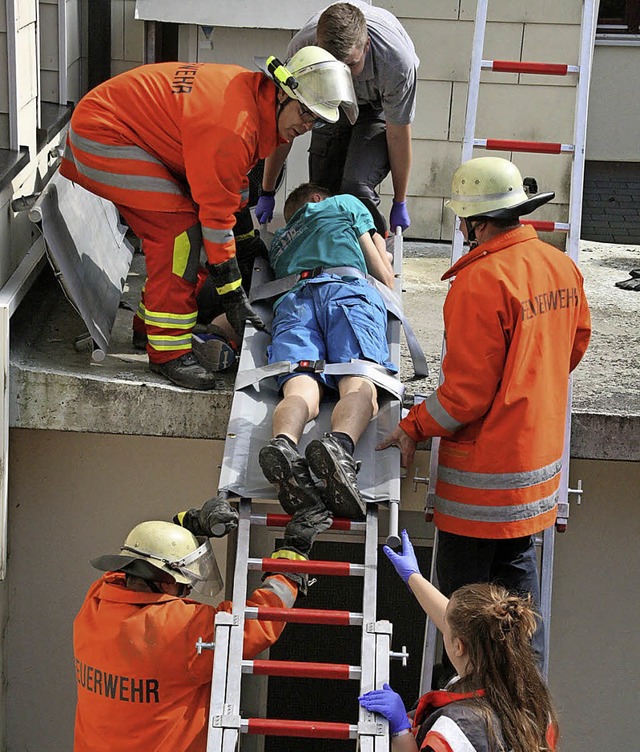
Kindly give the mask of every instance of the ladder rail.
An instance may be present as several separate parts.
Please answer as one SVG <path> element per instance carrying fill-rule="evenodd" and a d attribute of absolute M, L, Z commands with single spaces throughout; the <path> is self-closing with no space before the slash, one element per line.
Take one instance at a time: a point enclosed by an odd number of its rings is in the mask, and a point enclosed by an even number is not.
<path fill-rule="evenodd" d="M 474 147 L 479 147 L 538 153 L 568 153 L 572 156 L 568 222 L 523 221 L 545 231 L 566 232 L 566 254 L 578 265 L 585 164 L 585 153 L 588 101 L 598 7 L 597 0 L 584 0 L 582 9 L 580 50 L 578 65 L 571 65 L 483 59 L 487 20 L 488 0 L 478 0 L 473 38 L 461 163 L 472 159 Z M 547 75 L 577 75 L 573 144 L 475 138 L 478 105 L 482 70 Z M 545 646 L 543 660 L 543 676 L 548 676 L 555 525 L 543 531 L 540 574 L 540 609 L 545 629 Z M 572 393 L 572 379 L 570 375 L 565 422 L 565 434 L 558 499 L 559 506 L 568 509 Z M 437 630 L 427 618 L 421 677 L 421 692 L 431 689 Z M 434 436 L 431 445 L 429 477 L 425 505 L 427 520 L 432 513 L 435 503 L 440 439 Z M 456 216 L 453 231 L 451 265 L 455 264 L 464 254 L 463 237 L 460 228 L 460 220 Z M 434 540 L 431 574 L 432 580 L 436 585 L 437 530 Z M 443 340 L 441 365 L 446 354 L 446 345 Z M 439 382 L 443 381 L 442 365 Z"/>

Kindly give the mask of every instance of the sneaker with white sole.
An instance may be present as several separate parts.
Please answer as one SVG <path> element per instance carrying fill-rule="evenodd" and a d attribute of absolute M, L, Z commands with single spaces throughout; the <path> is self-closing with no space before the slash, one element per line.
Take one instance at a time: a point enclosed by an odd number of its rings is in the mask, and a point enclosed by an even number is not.
<path fill-rule="evenodd" d="M 278 499 L 286 513 L 292 515 L 300 509 L 322 503 L 322 497 L 320 489 L 316 486 L 312 478 L 306 460 L 289 443 L 286 439 L 275 437 L 259 451 L 259 463 L 267 480 L 276 487 Z"/>

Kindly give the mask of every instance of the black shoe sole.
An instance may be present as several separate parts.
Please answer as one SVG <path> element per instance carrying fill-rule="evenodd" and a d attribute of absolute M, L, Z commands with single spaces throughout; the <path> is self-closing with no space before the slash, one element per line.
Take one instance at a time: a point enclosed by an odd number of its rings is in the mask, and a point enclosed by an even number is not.
<path fill-rule="evenodd" d="M 320 479 L 326 481 L 326 489 L 324 495 L 324 503 L 335 516 L 356 520 L 365 519 L 366 504 L 345 473 L 334 456 L 323 442 L 319 440 L 313 440 L 307 447 L 305 454 L 306 458 L 313 473 Z"/>
<path fill-rule="evenodd" d="M 178 386 L 189 389 L 204 391 L 214 390 L 220 388 L 220 383 L 214 380 L 208 379 L 204 380 L 194 380 L 187 378 L 182 378 L 179 376 L 170 376 L 167 372 L 162 369 L 162 364 L 153 363 L 149 362 L 149 369 L 154 373 L 161 375 L 167 379 L 172 383 Z"/>
<path fill-rule="evenodd" d="M 314 499 L 300 487 L 295 478 L 291 463 L 278 447 L 267 445 L 259 451 L 259 464 L 267 480 L 276 487 L 278 500 L 286 513 L 292 516 L 298 510 L 316 505 L 321 499 L 319 492 L 318 498 Z"/>

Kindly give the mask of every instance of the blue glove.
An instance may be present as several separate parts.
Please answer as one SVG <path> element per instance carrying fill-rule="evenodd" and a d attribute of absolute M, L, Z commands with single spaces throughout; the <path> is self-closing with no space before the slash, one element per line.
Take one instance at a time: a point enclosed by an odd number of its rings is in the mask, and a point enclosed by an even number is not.
<path fill-rule="evenodd" d="M 406 206 L 406 202 L 398 202 L 394 201 L 392 207 L 390 214 L 390 227 L 392 232 L 394 233 L 397 226 L 401 227 L 402 231 L 406 230 L 410 225 L 410 218 Z"/>
<path fill-rule="evenodd" d="M 264 192 L 258 199 L 255 208 L 255 214 L 260 224 L 267 224 L 272 220 L 275 204 L 275 195 L 267 195 L 272 192 Z"/>
<path fill-rule="evenodd" d="M 358 698 L 360 704 L 367 710 L 379 713 L 385 717 L 389 722 L 389 732 L 393 734 L 411 727 L 411 722 L 408 717 L 404 704 L 399 694 L 392 690 L 386 682 L 381 690 L 374 690 L 366 693 Z"/>
<path fill-rule="evenodd" d="M 383 550 L 404 582 L 407 583 L 411 575 L 415 573 L 420 574 L 420 571 L 412 544 L 406 530 L 402 530 L 401 534 L 402 542 L 402 554 L 398 554 L 388 546 L 384 545 Z"/>

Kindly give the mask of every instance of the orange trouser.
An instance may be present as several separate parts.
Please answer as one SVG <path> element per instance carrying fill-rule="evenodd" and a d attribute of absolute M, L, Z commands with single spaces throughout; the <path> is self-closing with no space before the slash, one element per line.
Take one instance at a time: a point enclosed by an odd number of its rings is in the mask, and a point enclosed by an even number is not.
<path fill-rule="evenodd" d="M 195 207 L 193 211 L 164 212 L 152 211 L 117 205 L 118 209 L 133 232 L 141 241 L 146 263 L 147 276 L 137 316 L 144 319 L 144 326 L 148 339 L 147 351 L 151 362 L 162 363 L 172 360 L 191 350 L 191 333 L 197 319 L 196 287 L 200 265 L 201 231 Z M 139 332 L 141 321 L 134 326 Z"/>

